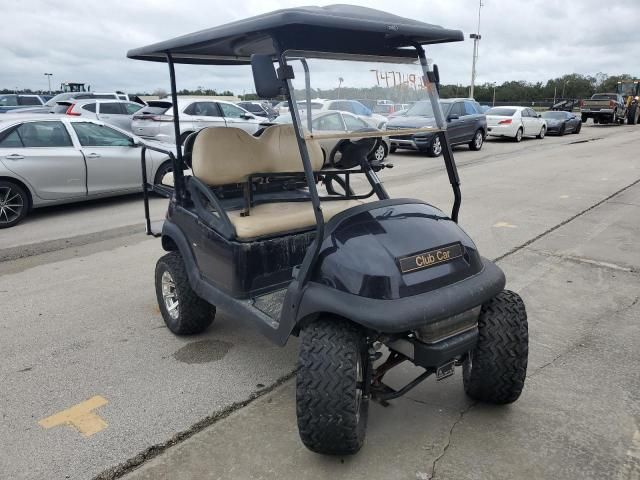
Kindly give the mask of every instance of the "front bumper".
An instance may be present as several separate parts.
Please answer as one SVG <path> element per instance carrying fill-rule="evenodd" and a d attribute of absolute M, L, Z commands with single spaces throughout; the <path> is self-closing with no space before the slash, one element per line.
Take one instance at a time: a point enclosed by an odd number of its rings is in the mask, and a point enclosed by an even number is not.
<path fill-rule="evenodd" d="M 382 333 L 401 333 L 416 330 L 428 324 L 460 314 L 483 304 L 503 290 L 506 278 L 500 268 L 490 261 L 482 258 L 483 268 L 479 273 L 452 284 L 424 293 L 391 300 L 384 300 L 365 297 L 344 292 L 328 286 L 313 282 L 309 283 L 304 292 L 298 313 L 298 319 L 320 311 L 339 315 L 372 330 Z"/>
<path fill-rule="evenodd" d="M 389 133 L 389 140 L 392 147 L 404 149 L 419 150 L 426 150 L 431 142 L 435 134 L 431 133 L 423 135 L 399 136 L 394 136 L 394 133 Z"/>

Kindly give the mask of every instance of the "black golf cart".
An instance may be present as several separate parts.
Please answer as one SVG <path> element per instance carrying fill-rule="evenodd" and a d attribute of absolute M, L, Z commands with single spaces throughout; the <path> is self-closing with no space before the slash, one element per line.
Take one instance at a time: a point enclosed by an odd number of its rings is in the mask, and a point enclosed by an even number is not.
<path fill-rule="evenodd" d="M 476 400 L 502 404 L 515 401 L 522 391 L 527 367 L 528 336 L 525 306 L 517 294 L 506 290 L 503 271 L 480 255 L 471 238 L 456 224 L 461 201 L 459 180 L 437 92 L 438 70 L 429 65 L 422 45 L 464 40 L 461 32 L 363 7 L 338 5 L 280 10 L 130 51 L 129 58 L 169 63 L 175 135 L 180 137 L 174 64 L 251 65 L 257 94 L 261 98 L 285 97 L 293 123 L 270 126 L 258 136 L 230 127 L 205 128 L 192 135 L 175 156 L 170 152 L 174 165 L 172 189 L 148 185 L 144 153 L 154 145 L 143 147 L 142 164 L 148 234 L 161 237 L 166 254 L 157 262 L 155 280 L 158 303 L 167 326 L 175 335 L 194 334 L 209 328 L 218 307 L 232 316 L 249 320 L 272 341 L 283 346 L 291 335 L 301 336 L 296 400 L 299 431 L 304 444 L 313 451 L 330 454 L 356 453 L 363 444 L 370 398 L 386 404 L 433 374 L 440 380 L 453 374 L 457 364 L 462 366 L 465 391 Z M 389 164 L 371 164 L 366 158 L 382 134 L 378 129 L 363 128 L 339 133 L 324 133 L 311 122 L 309 59 L 415 65 L 420 69 L 418 79 L 408 76 L 412 92 L 429 98 L 437 126 L 403 131 L 407 136 L 436 132 L 442 142 L 444 160 L 454 197 L 451 217 L 422 200 L 390 198 L 376 174 Z M 423 373 L 399 390 L 384 384 L 385 373 L 406 360 L 424 369 Z M 151 189 L 171 195 L 165 221 L 150 222 L 147 195 Z M 318 143 L 329 138 L 340 140 L 327 159 Z M 294 79 L 304 78 L 307 102 L 297 100 Z"/>

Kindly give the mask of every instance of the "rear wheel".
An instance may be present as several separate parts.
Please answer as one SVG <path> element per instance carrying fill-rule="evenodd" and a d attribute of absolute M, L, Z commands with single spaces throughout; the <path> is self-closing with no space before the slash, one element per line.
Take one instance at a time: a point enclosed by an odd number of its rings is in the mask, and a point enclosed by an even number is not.
<path fill-rule="evenodd" d="M 469 143 L 469 147 L 471 150 L 478 151 L 482 148 L 484 137 L 483 131 L 479 128 L 475 133 L 473 138 L 471 142 Z"/>
<path fill-rule="evenodd" d="M 426 150 L 427 155 L 430 157 L 438 157 L 442 152 L 442 146 L 439 135 L 434 135 Z"/>
<path fill-rule="evenodd" d="M 159 259 L 156 265 L 155 276 L 155 285 L 158 304 L 164 320 L 170 331 L 177 335 L 186 335 L 200 333 L 210 326 L 215 317 L 216 309 L 200 297 L 193 291 L 189 282 L 182 257 L 178 252 L 170 252 Z"/>
<path fill-rule="evenodd" d="M 7 228 L 12 227 L 20 222 L 26 215 L 29 209 L 30 202 L 28 194 L 22 187 L 15 183 L 8 181 L 0 180 L 0 228 Z"/>
<path fill-rule="evenodd" d="M 172 161 L 167 161 L 160 165 L 160 166 L 156 172 L 154 180 L 154 185 L 158 185 L 162 184 L 162 180 L 167 173 L 172 172 L 173 172 L 173 166 L 171 162 Z"/>
<path fill-rule="evenodd" d="M 371 373 L 366 338 L 362 330 L 350 322 L 334 317 L 324 317 L 310 324 L 302 330 L 299 355 L 299 367 L 297 373 L 296 398 L 296 406 L 299 434 L 306 447 L 317 453 L 340 455 L 353 454 L 360 450 L 365 438 L 369 406 L 368 389 Z"/>
<path fill-rule="evenodd" d="M 581 121 L 582 123 L 586 123 L 588 119 L 589 118 L 585 115 L 582 115 L 581 117 Z"/>
<path fill-rule="evenodd" d="M 515 142 L 521 142 L 521 141 L 523 137 L 523 129 L 521 128 L 519 128 L 514 138 Z"/>
<path fill-rule="evenodd" d="M 463 380 L 465 391 L 471 397 L 480 401 L 497 404 L 505 404 L 513 402 L 519 398 L 525 381 L 528 357 L 528 332 L 527 315 L 523 301 L 516 293 L 505 290 L 483 305 L 478 321 L 479 338 L 475 347 L 468 355 L 463 367 Z"/>
<path fill-rule="evenodd" d="M 535 138 L 542 139 L 545 137 L 546 132 L 546 128 L 543 124 L 539 133 Z"/>

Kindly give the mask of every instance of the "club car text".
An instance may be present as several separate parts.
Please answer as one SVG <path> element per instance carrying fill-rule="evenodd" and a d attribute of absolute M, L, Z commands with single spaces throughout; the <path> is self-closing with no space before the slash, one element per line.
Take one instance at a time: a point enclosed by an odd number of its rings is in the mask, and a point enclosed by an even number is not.
<path fill-rule="evenodd" d="M 461 244 L 458 243 L 443 247 L 433 250 L 416 254 L 409 257 L 400 258 L 399 261 L 401 272 L 406 273 L 427 268 L 453 260 L 462 256 L 463 252 Z"/>

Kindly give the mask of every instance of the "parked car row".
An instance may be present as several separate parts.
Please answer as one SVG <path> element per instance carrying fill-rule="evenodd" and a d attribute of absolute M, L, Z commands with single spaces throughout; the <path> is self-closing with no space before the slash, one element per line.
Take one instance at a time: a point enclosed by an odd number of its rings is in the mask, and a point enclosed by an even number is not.
<path fill-rule="evenodd" d="M 82 116 L 40 114 L 27 116 L 9 115 L 0 117 L 0 228 L 10 227 L 21 221 L 31 208 L 136 192 L 141 191 L 140 149 L 141 143 L 139 138 L 119 128 Z M 148 151 L 147 176 L 151 179 L 160 179 L 170 164 L 167 156 Z M 165 145 L 164 149 L 171 149 L 172 145 Z"/>

